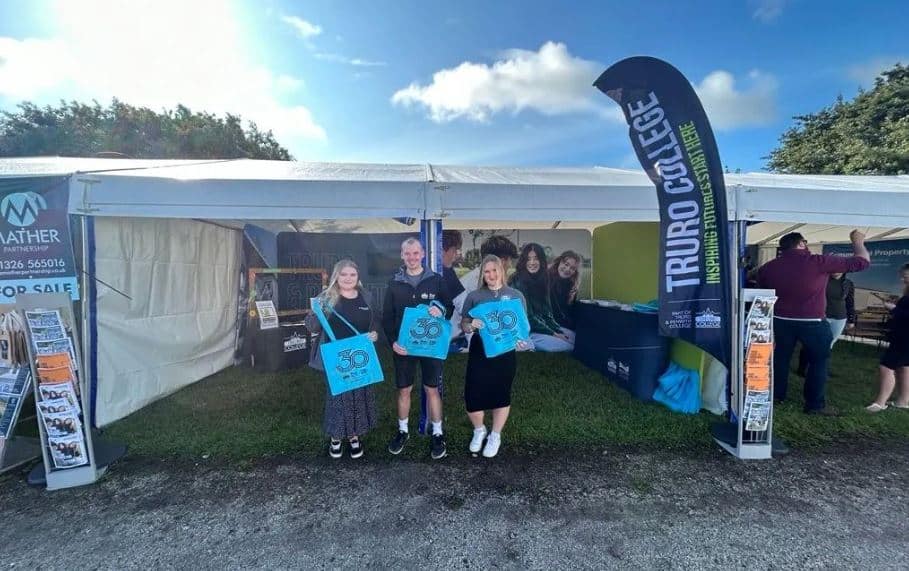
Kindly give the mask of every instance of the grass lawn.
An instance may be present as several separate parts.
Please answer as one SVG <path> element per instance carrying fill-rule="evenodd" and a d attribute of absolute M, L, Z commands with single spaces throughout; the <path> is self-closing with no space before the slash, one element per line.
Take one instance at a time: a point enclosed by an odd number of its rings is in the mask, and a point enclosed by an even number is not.
<path fill-rule="evenodd" d="M 231 368 L 188 387 L 106 428 L 106 435 L 129 445 L 131 455 L 148 457 L 209 458 L 240 462 L 277 455 L 320 456 L 326 453 L 321 427 L 325 383 L 321 374 L 308 368 L 275 374 L 260 374 L 245 368 Z M 691 448 L 709 449 L 713 444 L 707 427 L 718 417 L 705 412 L 698 415 L 675 414 L 657 403 L 639 402 L 566 354 L 519 354 L 518 374 L 514 385 L 512 415 L 504 433 L 505 445 L 516 449 L 575 448 L 625 445 L 656 449 Z M 775 408 L 775 432 L 797 447 L 819 446 L 854 437 L 892 438 L 909 436 L 909 411 L 891 410 L 871 416 L 863 410 L 877 392 L 877 348 L 840 341 L 834 349 L 827 400 L 844 413 L 840 418 L 809 417 L 801 413 L 802 380 L 791 375 L 790 402 Z M 450 454 L 464 455 L 472 429 L 464 413 L 462 394 L 466 355 L 450 356 L 445 369 L 445 425 Z M 390 353 L 383 356 L 387 380 L 378 386 L 377 397 L 382 418 L 379 427 L 364 438 L 367 454 L 388 456 L 383 448 L 396 429 Z M 428 440 L 413 437 L 404 454 L 412 458 L 428 458 Z M 415 389 L 411 419 L 412 435 L 419 415 L 417 393 Z"/>

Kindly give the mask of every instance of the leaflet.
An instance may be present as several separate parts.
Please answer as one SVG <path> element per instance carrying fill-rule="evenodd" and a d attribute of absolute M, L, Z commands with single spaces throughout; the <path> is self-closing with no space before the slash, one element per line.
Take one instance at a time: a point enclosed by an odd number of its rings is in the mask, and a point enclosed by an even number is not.
<path fill-rule="evenodd" d="M 66 333 L 62 326 L 38 326 L 30 328 L 31 336 L 34 341 L 52 341 L 60 339 L 66 339 Z"/>
<path fill-rule="evenodd" d="M 46 431 L 48 436 L 59 438 L 81 435 L 81 424 L 75 411 L 68 411 L 70 412 L 40 414 Z"/>
<path fill-rule="evenodd" d="M 77 394 L 72 383 L 61 383 L 59 384 L 39 384 L 38 388 L 41 401 L 51 401 L 59 399 L 66 399 L 76 411 L 81 411 Z"/>
<path fill-rule="evenodd" d="M 60 314 L 58 310 L 32 310 L 24 312 L 30 328 L 43 327 L 62 327 L 63 323 Z"/>
<path fill-rule="evenodd" d="M 51 355 L 55 355 L 61 353 L 67 353 L 70 359 L 71 366 L 74 370 L 78 369 L 74 350 L 71 339 L 67 338 L 48 341 L 40 341 L 34 340 L 35 351 L 38 357 Z"/>
<path fill-rule="evenodd" d="M 39 368 L 53 369 L 63 367 L 69 367 L 73 364 L 71 356 L 68 352 L 61 352 L 59 353 L 54 353 L 43 355 L 39 355 L 37 358 L 37 363 Z"/>
<path fill-rule="evenodd" d="M 745 430 L 750 431 L 763 431 L 767 430 L 771 406 L 769 402 L 753 402 L 748 409 Z"/>
<path fill-rule="evenodd" d="M 75 467 L 87 464 L 88 460 L 84 439 L 80 436 L 74 436 L 75 437 L 57 438 L 49 437 L 48 442 L 54 467 L 62 469 Z"/>
<path fill-rule="evenodd" d="M 57 384 L 67 382 L 71 382 L 75 384 L 76 379 L 74 371 L 68 366 L 63 367 L 51 368 L 38 368 L 37 370 L 40 384 Z"/>
<path fill-rule="evenodd" d="M 46 400 L 36 403 L 42 414 L 51 414 L 71 412 L 77 413 L 78 411 L 75 409 L 70 401 L 64 398 L 57 399 Z"/>
<path fill-rule="evenodd" d="M 9 438 L 15 426 L 15 422 L 18 417 L 20 408 L 24 399 L 22 397 L 6 396 L 0 396 L 0 437 L 5 438 Z"/>
<path fill-rule="evenodd" d="M 23 396 L 28 384 L 31 375 L 30 368 L 26 366 L 25 367 L 7 368 L 0 368 L 0 395 L 11 396 Z"/>
<path fill-rule="evenodd" d="M 265 301 L 256 301 L 255 303 L 257 311 L 259 315 L 260 325 L 260 329 L 263 330 L 277 328 L 279 325 L 278 317 L 276 309 L 272 300 L 267 300 Z"/>

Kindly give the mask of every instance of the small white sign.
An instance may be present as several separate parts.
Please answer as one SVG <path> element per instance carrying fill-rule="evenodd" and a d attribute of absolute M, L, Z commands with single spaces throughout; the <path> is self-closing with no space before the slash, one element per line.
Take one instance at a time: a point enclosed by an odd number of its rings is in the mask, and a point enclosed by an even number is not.
<path fill-rule="evenodd" d="M 256 301 L 255 303 L 259 317 L 260 329 L 263 330 L 276 328 L 279 326 L 277 312 L 272 300 L 265 301 Z"/>

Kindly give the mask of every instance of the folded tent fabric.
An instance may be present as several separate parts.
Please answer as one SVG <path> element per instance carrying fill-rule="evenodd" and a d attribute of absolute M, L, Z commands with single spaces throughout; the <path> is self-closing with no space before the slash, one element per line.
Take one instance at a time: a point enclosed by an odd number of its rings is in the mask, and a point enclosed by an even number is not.
<path fill-rule="evenodd" d="M 653 399 L 665 405 L 671 410 L 688 414 L 697 414 L 700 409 L 700 379 L 697 371 L 684 368 L 672 362 L 660 378 L 657 387 L 654 392 Z"/>

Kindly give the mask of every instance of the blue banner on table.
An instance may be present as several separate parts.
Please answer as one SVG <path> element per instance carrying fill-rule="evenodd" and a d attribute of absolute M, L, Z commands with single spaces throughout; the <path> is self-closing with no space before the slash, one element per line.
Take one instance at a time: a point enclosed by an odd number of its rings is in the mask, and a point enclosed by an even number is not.
<path fill-rule="evenodd" d="M 70 232 L 68 211 L 69 191 L 68 177 L 28 177 L 0 179 L 0 303 L 12 303 L 18 293 L 69 293 L 73 300 L 79 300 L 79 291 Z"/>
<path fill-rule="evenodd" d="M 690 83 L 680 72 L 666 62 L 651 57 L 634 57 L 620 61 L 605 71 L 593 85 L 619 104 L 630 127 L 629 134 L 638 160 L 657 188 L 660 211 L 660 254 L 659 273 L 660 329 L 662 334 L 683 339 L 703 349 L 726 365 L 730 365 L 731 339 L 731 309 L 726 197 L 722 168 L 713 134 L 702 106 Z"/>
<path fill-rule="evenodd" d="M 491 358 L 498 356 L 515 349 L 518 341 L 530 339 L 530 328 L 524 305 L 520 299 L 507 299 L 507 300 L 484 302 L 470 310 L 469 315 L 484 322 L 484 326 L 477 331 L 482 340 L 486 357 Z"/>
<path fill-rule="evenodd" d="M 408 356 L 427 357 L 444 360 L 448 355 L 451 333 L 451 323 L 444 316 L 444 306 L 436 301 L 432 302 L 442 311 L 442 317 L 434 317 L 429 313 L 430 305 L 422 304 L 415 307 L 405 308 L 397 342 L 407 350 Z"/>

